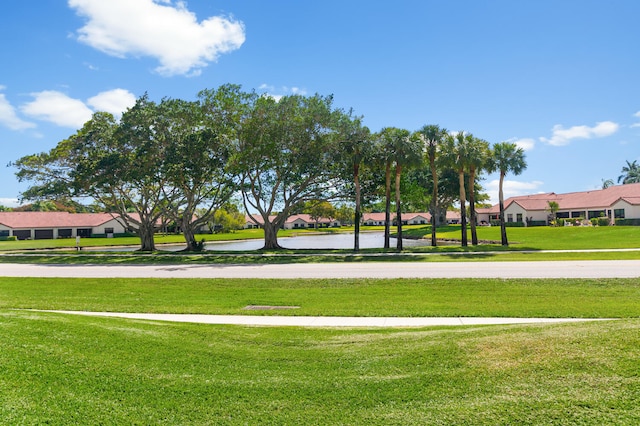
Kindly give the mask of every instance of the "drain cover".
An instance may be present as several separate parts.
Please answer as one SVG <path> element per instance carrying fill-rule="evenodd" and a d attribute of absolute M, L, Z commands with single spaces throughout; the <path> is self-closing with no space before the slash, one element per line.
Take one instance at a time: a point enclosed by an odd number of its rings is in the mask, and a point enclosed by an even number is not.
<path fill-rule="evenodd" d="M 280 306 L 260 305 L 249 305 L 242 309 L 247 310 L 283 310 L 294 309 L 298 309 L 301 307 L 297 306 Z"/>

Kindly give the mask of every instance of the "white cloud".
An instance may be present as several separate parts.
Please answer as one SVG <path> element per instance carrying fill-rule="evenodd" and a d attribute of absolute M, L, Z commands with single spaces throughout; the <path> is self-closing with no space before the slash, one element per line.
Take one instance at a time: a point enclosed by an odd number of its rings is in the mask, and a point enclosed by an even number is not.
<path fill-rule="evenodd" d="M 0 205 L 7 207 L 17 207 L 20 205 L 18 199 L 14 198 L 0 198 Z"/>
<path fill-rule="evenodd" d="M 35 123 L 32 123 L 21 119 L 17 114 L 15 109 L 6 98 L 4 94 L 0 93 L 0 124 L 12 130 L 23 130 L 32 128 L 36 127 Z M 0 85 L 0 90 L 4 89 L 4 87 Z"/>
<path fill-rule="evenodd" d="M 34 100 L 21 106 L 22 112 L 28 115 L 42 120 L 51 122 L 59 126 L 77 129 L 83 126 L 83 124 L 91 118 L 93 112 L 85 103 L 80 100 L 71 98 L 62 92 L 54 91 L 41 91 L 43 92 L 32 93 Z"/>
<path fill-rule="evenodd" d="M 517 144 L 517 147 L 521 148 L 525 151 L 529 151 L 533 149 L 535 146 L 535 140 L 530 138 L 524 138 L 522 139 L 515 138 L 508 140 L 508 142 Z"/>
<path fill-rule="evenodd" d="M 539 189 L 544 183 L 540 181 L 524 182 L 504 179 L 503 188 L 504 199 L 514 196 L 518 196 L 539 193 Z M 499 203 L 499 179 L 490 180 L 485 186 L 485 190 L 490 197 L 490 203 L 493 205 Z"/>
<path fill-rule="evenodd" d="M 108 91 L 102 92 L 97 95 L 92 97 L 87 100 L 87 104 L 91 106 L 96 111 L 103 111 L 111 113 L 117 118 L 121 116 L 123 112 L 134 105 L 136 101 L 136 97 L 129 91 L 122 89 L 116 89 Z"/>
<path fill-rule="evenodd" d="M 307 91 L 298 87 L 291 87 L 283 86 L 277 89 L 275 86 L 267 84 L 261 84 L 258 89 L 260 91 L 264 91 L 264 94 L 275 99 L 278 102 L 283 96 L 292 95 L 298 95 L 305 96 Z"/>
<path fill-rule="evenodd" d="M 135 96 L 125 89 L 115 89 L 108 91 L 102 92 L 88 99 L 86 103 L 79 99 L 74 99 L 59 91 L 46 91 L 31 93 L 35 100 L 24 104 L 20 108 L 23 113 L 41 120 L 50 122 L 62 127 L 77 129 L 81 128 L 92 116 L 95 111 L 103 111 L 108 112 L 119 118 L 126 109 L 134 105 L 136 100 Z"/>
<path fill-rule="evenodd" d="M 635 123 L 630 126 L 632 128 L 640 127 L 640 123 Z M 637 118 L 640 118 L 640 111 L 636 112 L 633 116 Z"/>
<path fill-rule="evenodd" d="M 552 136 L 549 138 L 540 138 L 540 140 L 554 146 L 562 146 L 570 144 L 573 139 L 589 139 L 609 136 L 617 132 L 620 126 L 616 123 L 609 121 L 605 121 L 603 122 L 599 122 L 593 127 L 583 125 L 581 126 L 575 126 L 565 129 L 560 125 L 555 125 L 552 130 Z"/>
<path fill-rule="evenodd" d="M 174 3 L 169 0 L 156 1 L 150 0 L 68 0 L 68 5 L 87 20 L 86 25 L 78 30 L 78 40 L 107 54 L 118 57 L 137 56 L 148 56 L 156 58 L 161 64 L 155 70 L 164 75 L 198 75 L 208 63 L 216 61 L 219 55 L 238 49 L 245 42 L 245 34 L 243 22 L 221 16 L 213 16 L 199 22 L 195 14 L 187 10 L 185 2 L 179 1 Z"/>

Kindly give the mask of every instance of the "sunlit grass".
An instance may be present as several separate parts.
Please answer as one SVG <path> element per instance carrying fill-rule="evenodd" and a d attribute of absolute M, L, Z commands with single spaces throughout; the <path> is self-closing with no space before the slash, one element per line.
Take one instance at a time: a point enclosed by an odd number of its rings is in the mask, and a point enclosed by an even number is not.
<path fill-rule="evenodd" d="M 4 424 L 190 424 L 199 425 L 290 424 L 411 425 L 440 424 L 507 425 L 572 424 L 591 425 L 614 424 L 637 424 L 640 419 L 640 324 L 639 320 L 553 325 L 502 326 L 408 329 L 315 329 L 219 326 L 163 323 L 106 318 L 95 318 L 0 310 L 0 382 L 2 386 L 0 416 Z"/>
<path fill-rule="evenodd" d="M 274 314 L 269 311 L 244 311 L 247 305 L 299 306 L 296 310 L 278 311 L 279 315 L 362 316 L 401 316 L 414 317 L 437 316 L 509 317 L 514 316 L 537 317 L 580 317 L 599 318 L 640 317 L 640 284 L 636 279 L 551 280 L 529 279 L 508 280 L 498 279 L 372 279 L 337 280 L 280 279 L 276 280 L 252 279 L 150 279 L 98 278 L 18 278 L 0 277 L 0 308 L 143 312 L 160 313 L 227 314 Z"/>

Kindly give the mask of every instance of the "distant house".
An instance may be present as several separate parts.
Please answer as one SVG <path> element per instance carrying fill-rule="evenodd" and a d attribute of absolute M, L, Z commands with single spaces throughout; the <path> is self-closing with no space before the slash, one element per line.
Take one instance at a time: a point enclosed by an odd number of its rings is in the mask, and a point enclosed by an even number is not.
<path fill-rule="evenodd" d="M 525 225 L 536 223 L 547 223 L 550 217 L 549 202 L 554 202 L 558 204 L 557 218 L 572 219 L 584 219 L 588 220 L 593 218 L 604 217 L 608 218 L 613 225 L 617 219 L 640 219 L 640 183 L 609 187 L 605 189 L 561 194 L 548 193 L 511 197 L 504 201 L 506 222 L 521 222 Z M 487 209 L 476 209 L 479 222 L 485 221 L 498 220 L 499 216 L 499 204 Z"/>
<path fill-rule="evenodd" d="M 316 228 L 316 221 L 307 214 L 299 214 L 288 217 L 282 229 L 295 229 Z M 429 224 L 431 215 L 428 213 L 403 213 L 402 218 L 403 225 L 412 225 Z M 366 226 L 383 226 L 385 222 L 385 213 L 364 213 L 362 217 L 362 224 Z M 262 217 L 257 214 L 251 215 L 246 215 L 244 229 L 260 228 L 263 223 Z M 318 221 L 318 228 L 337 227 L 342 225 L 337 219 L 320 218 Z M 459 223 L 460 219 L 460 212 L 449 211 L 447 214 L 447 223 Z M 392 224 L 395 224 L 395 212 L 391 216 Z M 270 220 L 274 219 L 273 215 Z"/>
<path fill-rule="evenodd" d="M 288 217 L 283 226 L 283 229 L 306 229 L 318 227 L 318 228 L 337 227 L 341 226 L 340 222 L 334 219 L 322 218 L 315 220 L 308 214 L 297 214 Z M 259 214 L 245 215 L 245 224 L 244 228 L 246 229 L 261 228 L 264 222 L 262 218 Z M 271 216 L 269 220 L 273 220 L 276 216 Z"/>
<path fill-rule="evenodd" d="M 402 213 L 402 219 L 403 225 L 425 225 L 430 223 L 431 219 L 431 214 L 422 212 L 423 213 Z M 384 226 L 385 222 L 385 213 L 363 213 L 363 224 L 367 226 Z M 459 223 L 460 219 L 460 213 L 453 211 L 447 211 L 446 217 L 448 225 L 449 224 Z M 395 224 L 395 213 L 391 213 L 391 225 Z"/>
<path fill-rule="evenodd" d="M 18 240 L 33 239 L 50 239 L 80 237 L 90 237 L 97 234 L 108 237 L 126 232 L 123 221 L 114 214 L 108 213 L 79 213 L 57 212 L 0 212 L 0 237 L 6 237 L 15 236 Z"/>

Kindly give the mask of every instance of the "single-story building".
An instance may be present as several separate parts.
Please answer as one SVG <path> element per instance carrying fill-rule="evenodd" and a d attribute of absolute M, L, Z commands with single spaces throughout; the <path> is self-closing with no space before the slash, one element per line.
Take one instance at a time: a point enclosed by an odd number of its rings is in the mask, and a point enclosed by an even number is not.
<path fill-rule="evenodd" d="M 120 234 L 125 232 L 124 222 L 116 215 L 111 213 L 80 213 L 58 212 L 0 212 L 0 237 L 6 237 L 15 236 L 18 240 L 33 239 L 49 239 L 83 237 L 90 237 L 96 234 L 112 237 L 116 234 Z"/>
<path fill-rule="evenodd" d="M 307 229 L 316 227 L 316 221 L 307 214 L 297 214 L 289 217 L 285 222 L 283 229 Z M 402 218 L 403 225 L 412 225 L 429 224 L 431 216 L 429 213 L 403 213 Z M 362 224 L 366 226 L 383 226 L 385 222 L 385 213 L 364 213 L 362 219 Z M 260 228 L 263 222 L 262 218 L 259 214 L 245 215 L 245 229 Z M 318 221 L 318 228 L 336 227 L 340 227 L 341 223 L 337 219 L 320 218 Z M 459 223 L 460 219 L 460 213 L 453 211 L 447 211 L 447 223 Z M 395 224 L 395 213 L 391 213 L 392 224 Z"/>
<path fill-rule="evenodd" d="M 423 225 L 430 224 L 431 218 L 431 213 L 420 212 L 418 213 L 402 213 L 402 221 L 403 225 Z M 384 226 L 385 222 L 385 213 L 363 213 L 363 224 L 367 226 Z M 446 218 L 448 224 L 460 223 L 460 213 L 455 211 L 447 211 Z M 392 224 L 395 224 L 396 213 L 392 211 L 391 216 Z"/>
<path fill-rule="evenodd" d="M 298 214 L 289 216 L 283 225 L 283 229 L 303 229 L 316 228 L 316 224 L 318 228 L 337 227 L 341 226 L 340 222 L 335 219 L 324 218 L 314 219 L 308 214 Z M 244 228 L 247 229 L 260 228 L 264 222 L 261 215 L 257 214 L 245 215 L 245 224 Z M 274 217 L 273 215 L 270 219 L 271 221 Z"/>
<path fill-rule="evenodd" d="M 591 220 L 592 218 L 607 217 L 613 225 L 617 219 L 640 219 L 640 183 L 622 185 L 612 186 L 605 189 L 561 194 L 548 193 L 511 197 L 504 201 L 506 222 L 521 222 L 526 226 L 533 223 L 543 223 L 548 224 L 553 218 L 549 206 L 549 202 L 557 202 L 558 208 L 554 218 Z M 476 209 L 478 222 L 484 221 L 488 222 L 499 219 L 499 205 L 497 204 L 488 209 Z"/>

